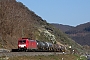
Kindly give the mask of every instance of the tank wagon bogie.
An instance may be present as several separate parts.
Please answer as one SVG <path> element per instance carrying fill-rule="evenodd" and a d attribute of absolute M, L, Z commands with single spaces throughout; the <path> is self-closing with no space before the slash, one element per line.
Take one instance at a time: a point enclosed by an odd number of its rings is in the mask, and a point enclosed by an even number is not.
<path fill-rule="evenodd" d="M 38 40 L 34 40 L 27 38 L 22 38 L 18 40 L 18 51 L 30 51 L 28 50 L 33 51 L 58 51 L 58 52 L 63 50 L 64 52 L 64 46 L 62 50 L 62 46 L 61 46 L 57 44 L 53 44 L 49 42 L 40 41 Z"/>

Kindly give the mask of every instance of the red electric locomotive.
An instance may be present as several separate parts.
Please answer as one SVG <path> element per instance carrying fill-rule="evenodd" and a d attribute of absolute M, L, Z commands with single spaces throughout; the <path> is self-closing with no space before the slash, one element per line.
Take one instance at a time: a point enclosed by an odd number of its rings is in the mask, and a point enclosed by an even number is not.
<path fill-rule="evenodd" d="M 37 48 L 37 44 L 36 40 L 32 40 L 28 38 L 22 38 L 18 40 L 18 50 L 21 51 L 34 50 L 39 49 Z"/>

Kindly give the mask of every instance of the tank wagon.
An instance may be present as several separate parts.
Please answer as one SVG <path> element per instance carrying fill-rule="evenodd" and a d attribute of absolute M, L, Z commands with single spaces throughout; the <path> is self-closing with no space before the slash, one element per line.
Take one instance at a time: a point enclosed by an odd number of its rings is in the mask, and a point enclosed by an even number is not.
<path fill-rule="evenodd" d="M 65 51 L 64 46 L 62 50 L 62 48 L 63 47 L 57 44 L 53 44 L 49 42 L 46 42 L 37 40 L 33 40 L 29 38 L 20 38 L 18 41 L 18 51 L 56 51 L 61 52 Z"/>

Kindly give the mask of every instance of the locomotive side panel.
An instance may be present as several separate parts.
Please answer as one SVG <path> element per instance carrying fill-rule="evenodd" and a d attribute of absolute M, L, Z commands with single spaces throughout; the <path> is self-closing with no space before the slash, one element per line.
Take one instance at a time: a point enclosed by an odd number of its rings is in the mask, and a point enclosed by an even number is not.
<path fill-rule="evenodd" d="M 29 49 L 37 49 L 37 42 L 34 40 L 29 40 Z"/>

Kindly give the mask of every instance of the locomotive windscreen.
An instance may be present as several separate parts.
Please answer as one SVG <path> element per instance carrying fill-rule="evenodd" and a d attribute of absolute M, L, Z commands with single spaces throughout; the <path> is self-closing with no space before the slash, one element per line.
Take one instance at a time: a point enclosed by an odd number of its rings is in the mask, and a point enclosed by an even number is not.
<path fill-rule="evenodd" d="M 19 44 L 25 44 L 26 42 L 26 40 L 21 40 L 20 39 Z"/>

